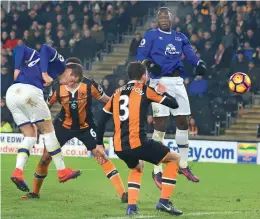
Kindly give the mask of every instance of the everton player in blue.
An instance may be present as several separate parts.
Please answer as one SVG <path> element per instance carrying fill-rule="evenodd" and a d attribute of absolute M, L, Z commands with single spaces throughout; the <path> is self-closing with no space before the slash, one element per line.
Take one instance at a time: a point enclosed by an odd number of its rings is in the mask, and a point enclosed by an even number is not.
<path fill-rule="evenodd" d="M 181 157 L 179 173 L 185 175 L 190 180 L 194 182 L 199 182 L 199 178 L 193 175 L 188 165 L 188 151 L 189 147 L 188 136 L 188 121 L 187 117 L 191 114 L 190 110 L 190 106 L 187 93 L 183 81 L 184 67 L 181 58 L 183 53 L 185 57 L 193 66 L 196 66 L 196 73 L 203 76 L 206 72 L 206 68 L 205 63 L 196 56 L 193 51 L 189 41 L 185 35 L 171 29 L 173 17 L 169 9 L 165 7 L 158 9 L 157 18 L 158 28 L 153 29 L 146 32 L 139 46 L 137 60 L 146 65 L 150 73 L 150 86 L 154 87 L 159 83 L 165 86 L 169 94 L 176 98 L 180 108 L 172 109 L 157 103 L 152 103 L 154 122 L 155 120 L 153 139 L 161 142 L 163 141 L 168 120 L 170 114 L 174 116 L 176 121 L 176 142 L 178 146 Z M 162 166 L 160 165 L 154 167 L 153 178 L 157 186 L 161 189 L 163 180 L 162 177 Z"/>
<path fill-rule="evenodd" d="M 42 46 L 40 53 L 23 45 L 15 48 L 15 60 L 14 83 L 8 90 L 6 96 L 7 105 L 11 112 L 14 120 L 24 135 L 24 138 L 18 151 L 16 163 L 16 167 L 11 177 L 11 179 L 20 190 L 29 192 L 29 190 L 24 177 L 23 169 L 30 155 L 30 151 L 36 142 L 37 141 L 35 125 L 43 135 L 46 147 L 47 150 L 52 157 L 58 172 L 58 178 L 61 183 L 77 177 L 81 174 L 80 170 L 75 171 L 70 168 L 65 168 L 65 166 L 61 151 L 61 148 L 55 134 L 51 119 L 51 113 L 44 99 L 43 93 L 44 87 L 50 84 L 54 79 L 58 78 L 61 83 L 65 84 L 74 80 L 74 76 L 69 74 L 66 68 L 66 64 L 64 58 L 54 49 L 46 45 Z"/>

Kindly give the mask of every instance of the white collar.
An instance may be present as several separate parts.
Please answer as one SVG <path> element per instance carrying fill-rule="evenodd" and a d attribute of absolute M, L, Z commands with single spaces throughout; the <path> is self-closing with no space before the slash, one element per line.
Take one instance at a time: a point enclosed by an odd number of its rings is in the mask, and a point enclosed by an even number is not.
<path fill-rule="evenodd" d="M 66 90 L 70 92 L 72 95 L 73 98 L 76 92 L 77 92 L 80 87 L 82 82 L 81 81 L 77 88 L 73 91 L 70 90 L 66 84 L 65 86 Z"/>
<path fill-rule="evenodd" d="M 171 34 L 172 32 L 171 31 L 169 32 L 164 31 L 159 28 L 158 29 L 159 31 L 166 34 Z"/>

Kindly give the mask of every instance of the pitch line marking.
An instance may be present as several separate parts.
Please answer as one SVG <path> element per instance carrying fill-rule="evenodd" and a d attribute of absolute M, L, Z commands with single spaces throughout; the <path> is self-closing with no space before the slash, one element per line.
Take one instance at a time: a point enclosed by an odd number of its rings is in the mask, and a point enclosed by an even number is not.
<path fill-rule="evenodd" d="M 260 215 L 260 211 L 256 210 L 257 211 L 232 211 L 214 212 L 197 212 L 189 213 L 185 214 L 184 212 L 183 216 L 193 216 L 210 215 L 217 215 L 232 214 L 249 213 L 259 213 Z M 133 216 L 134 219 L 153 218 L 161 218 L 162 215 L 136 215 L 138 216 Z M 121 216 L 123 217 L 104 217 L 100 219 L 129 219 L 129 217 L 125 216 Z M 97 218 L 93 218 L 91 219 L 95 219 Z"/>

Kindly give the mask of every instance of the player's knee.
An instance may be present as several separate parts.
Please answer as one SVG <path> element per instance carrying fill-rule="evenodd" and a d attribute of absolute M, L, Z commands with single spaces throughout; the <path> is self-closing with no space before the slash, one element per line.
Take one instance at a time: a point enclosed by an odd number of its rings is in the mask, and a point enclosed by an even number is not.
<path fill-rule="evenodd" d="M 24 136 L 29 137 L 34 137 L 38 134 L 37 133 L 33 125 L 31 124 L 27 124 L 25 125 L 20 127 L 20 129 Z"/>
<path fill-rule="evenodd" d="M 30 151 L 36 143 L 37 142 L 37 138 L 35 137 L 24 137 L 24 138 L 21 144 L 21 148 L 22 148 L 26 149 Z"/>
<path fill-rule="evenodd" d="M 48 152 L 55 150 L 61 147 L 60 146 L 60 145 L 57 139 L 55 132 L 53 130 L 53 132 L 46 134 L 43 135 L 46 148 Z"/>
<path fill-rule="evenodd" d="M 49 121 L 45 121 L 37 123 L 36 125 L 38 128 L 40 132 L 40 133 L 44 134 L 48 134 L 54 132 L 54 128 L 51 120 L 47 120 Z"/>
<path fill-rule="evenodd" d="M 164 163 L 173 162 L 177 162 L 178 164 L 181 158 L 180 154 L 172 150 L 171 150 L 167 157 L 165 158 Z"/>
<path fill-rule="evenodd" d="M 177 129 L 182 130 L 188 130 L 188 120 L 187 116 L 177 116 L 176 119 L 176 123 Z"/>
<path fill-rule="evenodd" d="M 155 130 L 162 132 L 165 132 L 167 124 L 167 117 L 155 117 L 154 120 L 154 126 Z"/>

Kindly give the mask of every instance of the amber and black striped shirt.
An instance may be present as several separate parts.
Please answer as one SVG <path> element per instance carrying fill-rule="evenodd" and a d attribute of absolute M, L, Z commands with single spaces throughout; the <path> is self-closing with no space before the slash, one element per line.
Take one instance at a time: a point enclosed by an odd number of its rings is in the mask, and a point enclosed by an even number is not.
<path fill-rule="evenodd" d="M 98 99 L 102 98 L 105 94 L 101 86 L 99 85 L 93 80 L 87 78 L 83 78 L 83 80 L 80 84 L 78 88 L 73 92 L 68 89 L 66 85 L 61 85 L 57 84 L 54 89 L 53 93 L 50 97 L 48 101 L 51 104 L 55 104 L 53 103 L 58 102 L 63 106 L 59 114 L 59 119 L 62 123 L 63 127 L 74 130 L 78 130 L 87 128 L 94 123 L 93 117 L 91 109 L 92 98 Z"/>
<path fill-rule="evenodd" d="M 115 128 L 114 132 L 114 143 L 115 151 L 119 151 L 133 149 L 141 146 L 144 139 L 146 139 L 146 130 L 145 126 L 149 103 L 152 102 L 162 103 L 166 97 L 158 93 L 152 88 L 136 81 L 130 81 L 128 84 L 116 90 L 104 108 L 104 111 L 113 115 L 114 124 Z"/>

